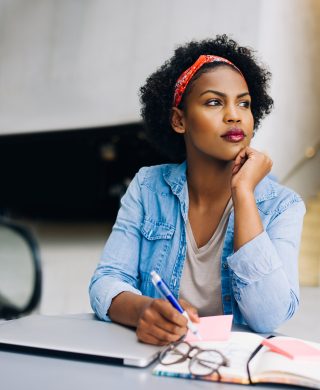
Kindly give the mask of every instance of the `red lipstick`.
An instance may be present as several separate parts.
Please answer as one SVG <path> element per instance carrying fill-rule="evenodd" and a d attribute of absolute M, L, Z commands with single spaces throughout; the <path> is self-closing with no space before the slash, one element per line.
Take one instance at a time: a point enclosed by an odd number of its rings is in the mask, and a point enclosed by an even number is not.
<path fill-rule="evenodd" d="M 242 141 L 245 138 L 245 134 L 243 130 L 239 128 L 231 128 L 225 133 L 221 136 L 223 139 L 229 142 L 233 142 L 234 143 Z"/>

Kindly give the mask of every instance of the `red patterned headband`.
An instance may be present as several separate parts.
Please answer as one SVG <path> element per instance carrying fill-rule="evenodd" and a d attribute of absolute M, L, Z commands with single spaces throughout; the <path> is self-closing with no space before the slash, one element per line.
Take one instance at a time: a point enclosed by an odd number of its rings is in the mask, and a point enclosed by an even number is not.
<path fill-rule="evenodd" d="M 173 107 L 177 107 L 180 103 L 185 90 L 191 79 L 194 75 L 204 64 L 209 63 L 216 62 L 225 63 L 232 66 L 234 68 L 243 76 L 240 70 L 231 62 L 225 58 L 213 55 L 201 55 L 196 61 L 193 65 L 192 65 L 185 71 L 181 74 L 176 83 L 175 88 L 173 103 Z"/>

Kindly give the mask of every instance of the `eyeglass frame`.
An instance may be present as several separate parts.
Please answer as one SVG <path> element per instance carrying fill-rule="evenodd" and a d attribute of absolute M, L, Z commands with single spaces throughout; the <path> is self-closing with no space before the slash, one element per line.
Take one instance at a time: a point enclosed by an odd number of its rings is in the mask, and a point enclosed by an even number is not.
<path fill-rule="evenodd" d="M 204 349 L 197 346 L 192 346 L 189 342 L 182 340 L 178 340 L 178 341 L 170 344 L 164 349 L 161 352 L 158 359 L 162 365 L 171 365 L 181 363 L 189 359 L 190 359 L 188 366 L 189 372 L 193 375 L 199 377 L 204 377 L 212 375 L 216 373 L 218 377 L 218 381 L 222 380 L 221 379 L 221 375 L 219 370 L 221 366 L 229 367 L 229 361 L 222 352 L 215 349 Z M 221 356 L 222 360 L 220 364 L 213 361 L 211 363 L 217 364 L 216 367 L 213 367 L 211 373 L 201 374 L 196 374 L 192 372 L 191 367 L 193 363 L 198 359 L 201 365 L 201 361 L 205 361 L 205 360 L 197 358 L 198 355 L 203 352 L 212 352 L 216 353 Z M 188 346 L 189 350 L 184 354 L 177 350 L 181 356 L 181 358 L 171 363 L 164 363 L 163 360 L 166 355 L 170 352 L 175 350 L 178 346 L 184 344 Z M 190 353 L 195 350 L 198 351 L 192 356 L 190 356 Z"/>

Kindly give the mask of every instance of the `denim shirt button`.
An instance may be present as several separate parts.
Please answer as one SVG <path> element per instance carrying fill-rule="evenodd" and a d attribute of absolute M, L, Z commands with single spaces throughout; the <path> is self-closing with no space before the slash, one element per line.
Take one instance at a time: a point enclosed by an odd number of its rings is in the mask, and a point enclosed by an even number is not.
<path fill-rule="evenodd" d="M 231 296 L 230 295 L 226 295 L 225 297 L 224 295 L 224 301 L 229 302 L 231 300 Z"/>
<path fill-rule="evenodd" d="M 226 269 L 224 270 L 228 269 L 228 265 L 225 261 L 225 263 L 223 263 L 223 269 Z"/>

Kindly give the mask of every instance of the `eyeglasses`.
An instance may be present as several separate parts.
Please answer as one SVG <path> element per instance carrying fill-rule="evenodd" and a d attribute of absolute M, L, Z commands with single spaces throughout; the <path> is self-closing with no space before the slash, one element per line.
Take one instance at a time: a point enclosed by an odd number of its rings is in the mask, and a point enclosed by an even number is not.
<path fill-rule="evenodd" d="M 179 341 L 171 344 L 160 353 L 159 360 L 162 365 L 171 365 L 183 362 L 190 358 L 188 366 L 189 372 L 193 375 L 201 377 L 216 374 L 218 382 L 221 378 L 219 371 L 221 366 L 229 366 L 229 361 L 220 351 L 213 349 L 203 349 L 197 346 L 193 346 L 185 341 Z"/>

